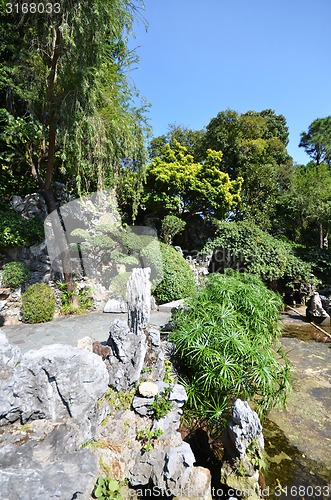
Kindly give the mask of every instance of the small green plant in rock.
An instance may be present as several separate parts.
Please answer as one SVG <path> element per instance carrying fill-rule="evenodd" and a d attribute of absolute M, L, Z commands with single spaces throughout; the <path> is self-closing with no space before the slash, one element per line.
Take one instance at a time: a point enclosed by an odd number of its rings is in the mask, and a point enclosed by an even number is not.
<path fill-rule="evenodd" d="M 108 404 L 112 411 L 122 410 L 126 410 L 130 408 L 132 401 L 136 391 L 134 387 L 127 391 L 122 391 L 116 392 L 113 388 L 109 388 L 103 397 L 98 400 L 98 406 L 101 406 L 104 402 L 108 403 Z"/>
<path fill-rule="evenodd" d="M 156 395 L 155 398 L 154 402 L 152 404 L 152 408 L 154 411 L 154 415 L 156 419 L 158 419 L 162 418 L 170 412 L 172 408 L 172 403 L 169 398 L 172 391 L 172 387 L 165 387 L 163 393 Z"/>
<path fill-rule="evenodd" d="M 54 316 L 56 305 L 56 300 L 52 288 L 44 283 L 37 283 L 30 286 L 22 296 L 22 311 L 24 320 L 28 323 L 41 323 L 51 321 Z"/>
<path fill-rule="evenodd" d="M 93 497 L 97 499 L 112 500 L 121 500 L 122 498 L 119 481 L 110 479 L 110 478 L 100 475 L 96 484 L 93 491 Z"/>
<path fill-rule="evenodd" d="M 164 362 L 165 374 L 163 380 L 163 382 L 171 384 L 174 384 L 174 378 L 172 375 L 172 364 L 169 360 L 165 360 Z"/>
<path fill-rule="evenodd" d="M 160 438 L 163 433 L 162 429 L 157 429 L 153 431 L 152 431 L 148 429 L 142 429 L 137 432 L 136 439 L 142 443 L 142 450 L 145 452 L 149 452 L 153 450 L 155 443 L 156 440 Z"/>
<path fill-rule="evenodd" d="M 6 264 L 3 267 L 1 275 L 1 281 L 3 285 L 15 289 L 27 282 L 31 274 L 29 269 L 27 265 L 21 262 L 14 261 Z"/>

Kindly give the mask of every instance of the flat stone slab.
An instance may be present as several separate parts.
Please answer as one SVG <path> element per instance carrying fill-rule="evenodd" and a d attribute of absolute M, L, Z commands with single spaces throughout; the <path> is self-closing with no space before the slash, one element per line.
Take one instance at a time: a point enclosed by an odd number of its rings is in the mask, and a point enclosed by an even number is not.
<path fill-rule="evenodd" d="M 174 309 L 176 309 L 183 306 L 184 304 L 184 299 L 180 299 L 180 300 L 173 301 L 168 303 L 159 305 L 158 307 L 159 311 L 166 312 L 170 312 Z"/>

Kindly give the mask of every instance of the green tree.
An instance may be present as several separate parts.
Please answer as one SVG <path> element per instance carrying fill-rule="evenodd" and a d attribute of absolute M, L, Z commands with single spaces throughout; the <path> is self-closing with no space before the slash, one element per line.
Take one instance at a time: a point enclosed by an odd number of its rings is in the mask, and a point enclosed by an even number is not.
<path fill-rule="evenodd" d="M 144 161 L 144 132 L 143 113 L 132 102 L 135 97 L 134 90 L 130 87 L 126 72 L 135 56 L 127 50 L 127 41 L 140 1 L 122 0 L 77 2 L 70 0 L 60 4 L 61 9 L 53 9 L 50 14 L 8 14 L 3 16 L 0 35 L 3 42 L 0 54 L 3 63 L 0 75 L 0 101 L 2 105 L 0 140 L 5 146 L 1 159 L 1 172 L 15 177 L 16 164 L 35 180 L 45 198 L 49 213 L 57 209 L 53 189 L 54 180 L 63 178 L 74 192 L 82 193 L 92 191 L 108 182 L 112 183 L 126 166 L 137 172 Z M 63 252 L 62 259 L 65 278 L 72 289 L 72 277 L 69 252 L 63 228 L 59 222 L 54 230 L 58 240 L 63 240 Z"/>
<path fill-rule="evenodd" d="M 324 162 L 329 166 L 331 166 L 331 116 L 323 118 L 319 118 L 315 120 L 310 124 L 307 132 L 302 132 L 299 147 L 303 147 L 308 155 L 319 165 Z"/>
<path fill-rule="evenodd" d="M 267 109 L 260 112 L 251 111 L 241 114 L 231 110 L 222 111 L 207 124 L 204 140 L 204 149 L 211 148 L 223 153 L 222 169 L 229 174 L 231 179 L 239 176 L 243 178 L 242 201 L 235 213 L 235 219 L 250 219 L 267 229 L 271 229 L 275 211 L 275 204 L 280 192 L 287 187 L 291 173 L 292 161 L 286 150 L 288 139 L 288 129 L 283 115 L 276 115 L 273 110 Z"/>
<path fill-rule="evenodd" d="M 282 214 L 281 219 L 281 224 L 285 228 L 285 234 L 301 243 L 309 244 L 312 243 L 311 235 L 313 235 L 316 244 L 321 248 L 328 245 L 328 240 L 331 216 L 331 174 L 330 167 L 324 164 L 317 165 L 313 161 L 304 166 L 297 166 L 294 173 L 288 190 L 283 193 L 279 200 L 279 206 Z"/>
<path fill-rule="evenodd" d="M 195 131 L 186 127 L 175 124 L 169 125 L 169 130 L 167 134 L 153 138 L 150 142 L 149 148 L 149 156 L 151 160 L 162 155 L 162 149 L 168 143 L 172 148 L 176 148 L 176 141 L 187 149 L 188 154 L 192 155 L 195 161 L 199 161 L 203 159 L 202 150 L 202 145 L 205 132 L 202 130 L 197 130 Z"/>
<path fill-rule="evenodd" d="M 221 218 L 234 206 L 239 203 L 242 179 L 230 180 L 229 175 L 220 170 L 223 153 L 209 150 L 206 159 L 203 163 L 196 163 L 192 155 L 187 154 L 187 149 L 174 139 L 174 149 L 168 143 L 163 148 L 161 157 L 155 157 L 147 168 L 147 181 L 144 204 L 151 211 L 155 211 L 160 215 L 181 215 L 185 213 L 203 213 L 205 217 L 214 216 Z"/>

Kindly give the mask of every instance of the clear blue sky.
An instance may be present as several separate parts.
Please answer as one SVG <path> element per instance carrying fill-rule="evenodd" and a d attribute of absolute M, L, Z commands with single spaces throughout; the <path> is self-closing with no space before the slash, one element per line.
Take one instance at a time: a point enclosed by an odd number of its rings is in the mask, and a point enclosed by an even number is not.
<path fill-rule="evenodd" d="M 305 163 L 309 160 L 303 149 L 298 147 L 300 132 L 305 131 L 314 119 L 331 115 L 331 0 L 145 0 L 144 16 L 149 25 L 147 33 L 142 21 L 135 25 L 136 39 L 130 42 L 130 47 L 136 47 L 140 60 L 139 67 L 130 74 L 140 92 L 151 104 L 149 119 L 154 136 L 166 134 L 169 124 L 174 123 L 197 130 L 205 127 L 218 112 L 229 108 L 241 113 L 251 110 L 259 111 L 270 108 L 285 116 L 290 132 L 289 152 L 297 163 Z"/>

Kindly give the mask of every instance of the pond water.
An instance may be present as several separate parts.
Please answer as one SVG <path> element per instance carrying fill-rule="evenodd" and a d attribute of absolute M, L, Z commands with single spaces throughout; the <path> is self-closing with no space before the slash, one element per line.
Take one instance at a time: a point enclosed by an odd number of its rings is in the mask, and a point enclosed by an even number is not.
<path fill-rule="evenodd" d="M 331 340 L 309 324 L 302 322 L 297 322 L 284 325 L 284 336 L 282 342 L 293 365 L 292 375 L 294 388 L 286 410 L 274 410 L 263 423 L 268 468 L 265 477 L 267 489 L 265 498 L 298 499 L 302 500 L 313 499 L 323 500 L 331 497 Z M 331 328 L 325 328 L 329 333 Z"/>

